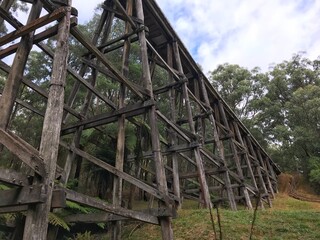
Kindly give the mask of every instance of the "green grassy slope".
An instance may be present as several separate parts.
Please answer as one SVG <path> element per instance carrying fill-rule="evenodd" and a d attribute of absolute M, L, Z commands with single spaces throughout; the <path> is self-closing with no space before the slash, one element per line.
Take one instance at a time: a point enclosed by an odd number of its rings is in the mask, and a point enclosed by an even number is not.
<path fill-rule="evenodd" d="M 273 203 L 273 208 L 268 208 L 265 210 L 258 210 L 256 222 L 253 233 L 253 239 L 304 239 L 302 240 L 320 239 L 320 203 L 313 203 L 296 200 L 285 195 L 278 194 Z M 214 235 L 210 218 L 209 210 L 203 209 L 180 209 L 178 218 L 173 220 L 173 224 L 175 239 L 214 239 Z M 225 240 L 233 239 L 237 240 L 242 239 L 249 239 L 251 224 L 253 217 L 253 211 L 243 210 L 235 212 L 221 208 L 220 212 L 222 221 L 222 233 Z M 124 239 L 138 240 L 145 239 L 152 240 L 161 239 L 160 227 L 156 226 L 144 225 L 138 228 L 133 224 L 125 227 Z M 214 216 L 216 220 L 216 214 Z"/>

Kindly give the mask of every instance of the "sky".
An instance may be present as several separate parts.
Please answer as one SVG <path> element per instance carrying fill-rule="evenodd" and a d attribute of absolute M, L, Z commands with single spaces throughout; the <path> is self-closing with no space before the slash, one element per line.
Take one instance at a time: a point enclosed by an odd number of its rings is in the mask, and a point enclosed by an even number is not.
<path fill-rule="evenodd" d="M 158 4 L 181 39 L 197 63 L 203 67 L 204 73 L 214 70 L 220 64 L 226 63 L 235 64 L 251 69 L 257 66 L 266 72 L 270 66 L 289 59 L 296 53 L 305 51 L 305 56 L 313 60 L 320 55 L 320 0 L 157 0 Z M 73 0 L 73 4 L 78 10 L 80 24 L 88 21 L 93 15 L 94 8 L 102 0 L 91 0 L 89 5 L 87 0 Z"/>

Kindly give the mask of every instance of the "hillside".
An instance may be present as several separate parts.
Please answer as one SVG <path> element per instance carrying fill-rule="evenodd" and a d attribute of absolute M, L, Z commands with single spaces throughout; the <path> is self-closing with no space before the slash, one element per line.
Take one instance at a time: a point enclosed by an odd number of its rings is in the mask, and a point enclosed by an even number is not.
<path fill-rule="evenodd" d="M 281 181 L 280 189 L 282 192 L 277 194 L 273 204 L 273 208 L 267 208 L 264 210 L 258 210 L 256 221 L 253 232 L 253 239 L 320 239 L 320 203 L 303 201 L 292 198 L 288 194 L 288 181 Z M 209 211 L 205 209 L 196 209 L 196 204 L 192 202 L 186 202 L 185 207 L 178 212 L 179 217 L 173 220 L 174 231 L 176 239 L 214 239 L 214 235 L 210 217 Z M 253 211 L 241 210 L 236 212 L 224 209 L 220 209 L 223 239 L 230 240 L 249 239 L 250 232 L 253 215 Z M 125 227 L 124 239 L 138 240 L 143 239 L 154 240 L 161 239 L 160 230 L 158 227 L 147 225 L 137 225 L 132 224 Z M 305 193 L 310 191 L 304 189 Z M 299 189 L 300 194 L 303 189 Z M 214 216 L 216 220 L 216 212 Z M 217 220 L 215 223 L 217 227 Z"/>

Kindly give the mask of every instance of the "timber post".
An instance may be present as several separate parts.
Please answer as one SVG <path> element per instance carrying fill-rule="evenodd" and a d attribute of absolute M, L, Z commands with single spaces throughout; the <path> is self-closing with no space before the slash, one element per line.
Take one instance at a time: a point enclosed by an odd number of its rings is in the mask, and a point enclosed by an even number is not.
<path fill-rule="evenodd" d="M 71 5 L 71 0 L 69 0 L 67 10 L 64 17 L 60 20 L 57 43 L 52 69 L 52 74 L 50 82 L 48 101 L 44 121 L 39 154 L 46 166 L 46 174 L 43 179 L 36 181 L 41 184 L 46 195 L 46 200 L 42 203 L 29 207 L 27 214 L 23 239 L 46 239 L 48 226 L 48 215 L 50 211 L 54 185 L 59 144 L 60 140 L 60 132 L 63 113 L 64 93 L 64 89 L 66 82 L 66 73 L 69 50 L 69 46 L 68 44 L 70 27 Z"/>
<path fill-rule="evenodd" d="M 151 132 L 152 153 L 156 171 L 156 175 L 157 183 L 159 191 L 167 195 L 168 193 L 167 183 L 164 166 L 163 160 L 161 154 L 160 141 L 159 136 L 159 132 L 157 124 L 157 117 L 155 105 L 152 105 L 149 111 L 149 119 Z M 153 91 L 150 72 L 145 31 L 143 28 L 138 34 L 139 38 L 142 66 L 142 75 L 144 86 L 150 95 L 150 99 L 153 100 Z M 173 232 L 171 222 L 171 217 L 164 217 L 159 219 L 161 227 L 162 233 L 162 238 L 168 240 L 173 238 Z M 137 16 L 141 22 L 142 26 L 144 23 L 144 14 L 143 9 L 142 0 L 136 0 L 136 6 Z M 163 205 L 170 208 L 170 204 L 167 199 L 164 199 Z"/>

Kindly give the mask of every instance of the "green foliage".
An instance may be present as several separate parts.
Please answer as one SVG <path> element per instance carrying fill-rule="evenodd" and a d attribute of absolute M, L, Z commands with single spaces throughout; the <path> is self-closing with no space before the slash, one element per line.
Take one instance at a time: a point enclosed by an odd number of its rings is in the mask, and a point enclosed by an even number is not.
<path fill-rule="evenodd" d="M 320 185 L 320 157 L 316 157 L 314 156 L 309 159 L 309 165 L 310 171 L 309 175 L 310 179 L 311 182 L 319 187 Z"/>
<path fill-rule="evenodd" d="M 87 213 L 91 212 L 91 209 L 86 207 L 84 207 L 77 203 L 70 201 L 66 201 L 67 210 L 68 210 L 74 213 Z"/>
<path fill-rule="evenodd" d="M 215 70 L 211 72 L 211 80 L 212 84 L 217 90 L 252 133 L 269 152 L 271 156 L 280 166 L 283 171 L 302 171 L 314 183 L 318 182 L 318 168 L 313 164 L 315 156 L 319 156 L 320 148 L 320 76 L 320 63 L 319 59 L 312 61 L 303 57 L 302 54 L 296 54 L 289 60 L 276 65 L 267 73 L 263 73 L 257 68 L 250 71 L 237 65 L 231 65 L 227 64 L 221 65 Z"/>
<path fill-rule="evenodd" d="M 5 185 L 1 184 L 0 185 L 0 190 L 9 190 L 10 188 Z"/>
<path fill-rule="evenodd" d="M 49 223 L 54 226 L 58 226 L 61 227 L 66 230 L 69 231 L 70 229 L 68 225 L 58 214 L 51 212 L 49 212 L 48 219 L 49 219 Z"/>
<path fill-rule="evenodd" d="M 287 197 L 283 197 L 279 195 L 274 199 L 274 208 L 263 210 L 258 210 L 256 222 L 253 232 L 253 239 L 258 239 L 262 240 L 267 239 L 273 240 L 288 239 L 320 239 L 320 216 L 319 203 L 315 206 L 311 203 L 301 201 Z M 173 230 L 176 239 L 214 239 L 214 235 L 210 219 L 210 215 L 208 209 L 194 209 L 195 205 L 190 209 L 183 209 L 178 212 L 179 217 L 173 220 Z M 252 211 L 244 210 L 233 211 L 220 208 L 222 231 L 222 239 L 227 240 L 249 239 L 250 230 L 253 213 Z M 129 239 L 148 239 L 152 240 L 161 239 L 161 232 L 158 226 L 145 225 L 137 229 L 135 224 L 125 226 L 124 238 Z M 217 215 L 214 213 L 215 223 L 217 227 Z M 185 204 L 189 204 L 187 200 Z"/>

